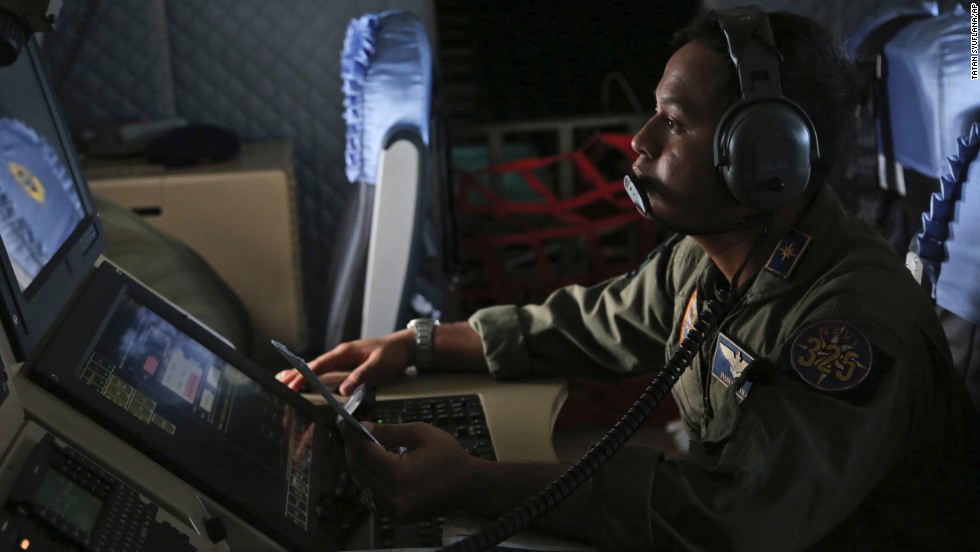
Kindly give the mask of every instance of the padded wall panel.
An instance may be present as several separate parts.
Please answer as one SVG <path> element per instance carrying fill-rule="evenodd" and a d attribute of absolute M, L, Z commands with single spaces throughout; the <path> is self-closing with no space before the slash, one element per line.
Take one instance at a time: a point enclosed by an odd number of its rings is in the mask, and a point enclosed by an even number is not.
<path fill-rule="evenodd" d="M 164 0 L 115 0 L 97 3 L 90 0 L 76 0 L 64 3 L 57 20 L 54 32 L 42 35 L 42 48 L 49 61 L 53 85 L 58 89 L 67 120 L 76 132 L 93 123 L 106 123 L 175 117 L 176 111 L 164 13 Z M 85 32 L 86 20 L 91 21 Z"/>
<path fill-rule="evenodd" d="M 323 335 L 324 280 L 332 245 L 333 229 L 350 191 L 344 172 L 345 129 L 339 60 L 348 21 L 361 14 L 398 8 L 418 14 L 436 45 L 434 8 L 431 0 L 358 0 L 354 2 L 326 0 L 269 1 L 265 0 L 114 0 L 99 2 L 99 10 L 62 91 L 62 98 L 77 117 L 90 122 L 181 116 L 189 121 L 217 124 L 235 130 L 245 141 L 288 140 L 294 143 L 304 291 L 309 335 Z M 54 69 L 68 58 L 71 37 L 82 21 L 84 0 L 75 0 L 63 8 L 58 27 L 46 49 Z M 146 97 L 132 88 L 136 80 L 157 92 Z M 86 83 L 95 78 L 100 82 L 89 87 Z"/>

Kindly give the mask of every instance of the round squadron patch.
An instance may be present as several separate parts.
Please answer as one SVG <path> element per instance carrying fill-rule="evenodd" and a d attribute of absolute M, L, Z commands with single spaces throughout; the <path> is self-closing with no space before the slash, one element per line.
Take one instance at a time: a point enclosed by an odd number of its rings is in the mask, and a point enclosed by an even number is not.
<path fill-rule="evenodd" d="M 790 360 L 793 367 L 803 380 L 820 390 L 833 392 L 849 390 L 860 384 L 871 372 L 873 361 L 872 347 L 866 337 L 852 325 L 841 321 L 821 321 L 804 328 L 795 339 L 790 351 Z"/>

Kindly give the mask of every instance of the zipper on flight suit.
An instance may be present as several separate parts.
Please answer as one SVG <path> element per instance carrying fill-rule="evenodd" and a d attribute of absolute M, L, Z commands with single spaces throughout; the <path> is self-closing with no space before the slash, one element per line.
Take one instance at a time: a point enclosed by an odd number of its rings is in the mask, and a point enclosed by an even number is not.
<path fill-rule="evenodd" d="M 769 223 L 764 223 L 762 232 L 755 239 L 748 254 L 734 275 L 728 290 L 720 290 L 717 286 L 713 286 L 713 298 L 723 303 L 731 302 L 722 319 L 715 327 L 712 342 L 716 344 L 712 349 L 718 348 L 716 342 L 724 325 L 742 306 L 746 299 L 747 291 L 754 281 L 758 272 L 739 284 L 739 277 L 755 251 L 762 243 L 769 230 Z M 706 430 L 708 421 L 713 419 L 714 414 L 710 398 L 711 372 L 713 367 L 713 357 L 710 362 L 704 362 L 704 346 L 709 340 L 705 338 L 698 353 L 701 364 L 702 396 L 704 412 L 702 419 L 702 435 Z M 706 278 L 708 273 L 704 272 L 697 282 L 699 313 L 701 308 L 702 296 L 701 291 L 706 288 Z M 717 283 L 717 278 L 712 282 Z"/>
<path fill-rule="evenodd" d="M 717 337 L 713 332 L 712 335 L 705 335 L 697 351 L 697 356 L 700 371 L 699 378 L 702 389 L 702 412 L 700 424 L 701 424 L 700 432 L 702 436 L 706 433 L 709 422 L 713 419 L 713 409 L 710 403 L 709 384 L 710 386 L 710 372 L 711 368 L 705 359 L 705 348 L 709 342 L 713 343 Z M 699 280 L 697 286 L 696 309 L 698 313 L 702 313 L 704 306 L 704 291 L 706 287 L 703 285 L 703 281 Z M 714 332 L 721 328 L 719 323 L 712 331 Z"/>

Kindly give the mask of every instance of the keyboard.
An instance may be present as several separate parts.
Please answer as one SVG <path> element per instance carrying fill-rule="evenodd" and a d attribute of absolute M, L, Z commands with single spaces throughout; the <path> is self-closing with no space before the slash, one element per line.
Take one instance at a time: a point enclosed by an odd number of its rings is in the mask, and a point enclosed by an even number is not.
<path fill-rule="evenodd" d="M 481 401 L 478 395 L 450 396 L 378 401 L 371 412 L 370 420 L 379 423 L 398 423 L 423 422 L 441 428 L 455 437 L 470 454 L 488 460 L 497 460 L 486 425 L 486 421 Z M 373 547 L 387 548 L 441 547 L 442 543 L 442 517 L 413 524 L 398 523 L 384 516 L 376 515 L 374 519 L 373 536 Z"/>

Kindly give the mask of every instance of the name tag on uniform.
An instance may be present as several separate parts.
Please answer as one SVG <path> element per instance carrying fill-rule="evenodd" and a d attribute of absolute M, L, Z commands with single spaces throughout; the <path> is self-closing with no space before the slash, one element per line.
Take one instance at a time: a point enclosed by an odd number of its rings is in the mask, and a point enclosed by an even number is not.
<path fill-rule="evenodd" d="M 720 332 L 713 359 L 712 375 L 726 387 L 732 386 L 754 359 L 745 351 L 724 334 Z M 751 382 L 745 381 L 735 393 L 739 400 L 745 400 L 752 386 Z"/>

